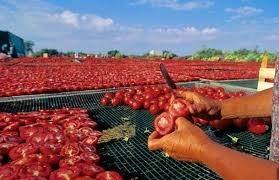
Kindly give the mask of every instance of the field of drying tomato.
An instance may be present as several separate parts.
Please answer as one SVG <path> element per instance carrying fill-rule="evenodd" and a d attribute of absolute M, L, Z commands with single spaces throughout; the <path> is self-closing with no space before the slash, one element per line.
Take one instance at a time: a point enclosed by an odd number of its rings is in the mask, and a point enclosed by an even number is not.
<path fill-rule="evenodd" d="M 72 62 L 70 57 L 53 57 L 51 58 L 21 58 L 8 62 L 0 62 L 0 69 L 1 74 L 0 79 L 0 96 L 13 96 L 29 94 L 49 93 L 71 91 L 90 90 L 137 85 L 145 85 L 165 83 L 165 82 L 159 70 L 159 63 L 163 62 L 167 68 L 175 82 L 184 82 L 193 81 L 201 79 L 222 80 L 237 79 L 249 79 L 258 77 L 259 63 L 250 62 L 246 63 L 228 62 L 210 62 L 197 60 L 193 61 L 185 60 L 170 60 L 148 59 L 130 59 L 94 58 L 87 58 L 83 63 Z"/>

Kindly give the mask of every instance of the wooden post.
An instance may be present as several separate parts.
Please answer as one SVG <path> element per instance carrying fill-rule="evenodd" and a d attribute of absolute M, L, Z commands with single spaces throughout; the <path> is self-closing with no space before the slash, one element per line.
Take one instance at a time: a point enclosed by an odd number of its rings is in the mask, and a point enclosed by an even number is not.
<path fill-rule="evenodd" d="M 274 79 L 275 75 L 275 69 L 273 68 L 267 68 L 268 62 L 268 56 L 264 55 L 262 58 L 261 69 L 260 67 L 259 75 L 257 91 L 260 91 L 273 87 L 274 83 L 269 82 L 265 82 L 265 79 Z"/>

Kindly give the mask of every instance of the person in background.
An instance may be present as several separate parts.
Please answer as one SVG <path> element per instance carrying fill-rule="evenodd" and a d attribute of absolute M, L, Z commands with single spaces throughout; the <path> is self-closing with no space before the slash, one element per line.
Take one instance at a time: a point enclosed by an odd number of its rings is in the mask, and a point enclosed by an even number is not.
<path fill-rule="evenodd" d="M 176 160 L 186 161 L 199 162 L 205 165 L 214 171 L 223 178 L 235 180 L 242 179 L 246 180 L 250 179 L 257 180 L 271 180 L 279 179 L 279 71 L 279 61 L 276 64 L 276 75 L 274 88 L 262 91 L 250 96 L 229 99 L 222 101 L 217 101 L 211 100 L 196 93 L 186 91 L 177 95 L 184 98 L 191 103 L 190 111 L 193 115 L 206 114 L 213 116 L 219 115 L 221 119 L 243 118 L 256 117 L 268 117 L 272 116 L 272 134 L 270 146 L 270 160 L 267 160 L 259 158 L 230 149 L 214 142 L 200 129 L 184 118 L 178 118 L 176 121 L 176 130 L 170 134 L 161 137 L 157 132 L 153 132 L 148 139 L 148 148 L 151 150 L 163 150 Z"/>

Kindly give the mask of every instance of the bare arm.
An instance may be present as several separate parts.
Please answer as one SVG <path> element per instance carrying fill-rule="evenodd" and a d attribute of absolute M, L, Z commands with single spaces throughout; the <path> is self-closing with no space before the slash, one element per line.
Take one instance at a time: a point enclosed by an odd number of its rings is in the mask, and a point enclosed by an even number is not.
<path fill-rule="evenodd" d="M 225 179 L 239 180 L 241 179 L 245 180 L 250 179 L 257 180 L 257 179 L 261 180 L 265 179 L 274 180 L 279 179 L 279 165 L 271 161 L 266 160 L 254 157 L 250 155 L 238 152 L 215 143 L 210 143 L 207 147 L 204 152 L 201 156 L 201 162 L 207 166 L 218 174 Z"/>
<path fill-rule="evenodd" d="M 272 101 L 273 89 L 271 88 L 257 93 L 253 95 L 244 97 L 237 98 L 233 98 L 225 100 L 221 103 L 221 114 L 222 118 L 236 118 L 257 117 L 267 117 L 271 116 L 272 110 Z"/>
<path fill-rule="evenodd" d="M 192 114 L 203 117 L 204 116 L 211 116 L 214 118 L 216 116 L 223 119 L 237 118 L 258 117 L 267 117 L 271 116 L 272 108 L 272 104 L 273 88 L 266 90 L 262 91 L 250 96 L 241 97 L 237 98 L 231 98 L 226 100 L 220 101 L 212 100 L 205 97 L 195 92 L 185 91 L 176 95 L 183 97 L 187 100 L 192 103 L 189 109 Z"/>

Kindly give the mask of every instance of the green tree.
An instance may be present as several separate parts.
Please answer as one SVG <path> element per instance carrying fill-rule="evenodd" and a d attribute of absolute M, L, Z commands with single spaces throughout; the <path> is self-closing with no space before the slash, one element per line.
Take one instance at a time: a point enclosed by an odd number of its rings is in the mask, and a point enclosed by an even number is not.
<path fill-rule="evenodd" d="M 43 56 L 44 53 L 48 53 L 49 56 L 55 56 L 61 54 L 55 49 L 49 49 L 45 48 L 43 49 L 39 50 L 41 51 L 36 52 L 34 56 L 36 57 L 40 57 Z"/>
<path fill-rule="evenodd" d="M 162 54 L 162 58 L 170 59 L 174 59 L 173 58 L 177 57 L 177 55 L 173 53 L 169 52 L 171 51 L 163 50 Z"/>
<path fill-rule="evenodd" d="M 117 50 L 111 50 L 107 52 L 108 56 L 113 57 L 114 57 L 121 52 Z"/>

